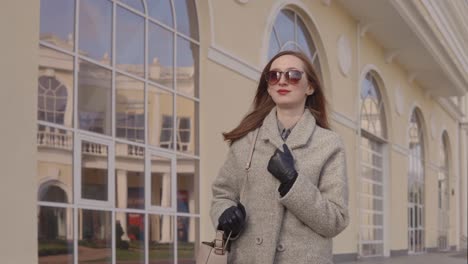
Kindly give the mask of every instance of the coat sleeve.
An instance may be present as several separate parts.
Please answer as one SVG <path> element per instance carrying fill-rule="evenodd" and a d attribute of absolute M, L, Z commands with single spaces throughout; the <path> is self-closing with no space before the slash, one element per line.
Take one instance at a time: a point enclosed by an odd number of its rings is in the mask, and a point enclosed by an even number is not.
<path fill-rule="evenodd" d="M 244 174 L 244 169 L 239 164 L 234 153 L 234 146 L 231 146 L 225 161 L 212 185 L 212 194 L 213 196 L 211 204 L 210 213 L 211 219 L 214 226 L 216 228 L 218 224 L 218 220 L 221 214 L 229 207 L 237 205 L 240 199 L 240 190 Z"/>
<path fill-rule="evenodd" d="M 297 180 L 290 190 L 284 197 L 280 198 L 280 202 L 292 213 L 309 227 L 317 233 L 325 237 L 333 237 L 337 235 L 349 224 L 348 203 L 348 188 L 346 172 L 346 163 L 344 147 L 342 142 L 338 139 L 339 144 L 329 155 L 324 164 L 321 170 L 319 183 L 317 187 L 306 175 L 299 174 Z"/>

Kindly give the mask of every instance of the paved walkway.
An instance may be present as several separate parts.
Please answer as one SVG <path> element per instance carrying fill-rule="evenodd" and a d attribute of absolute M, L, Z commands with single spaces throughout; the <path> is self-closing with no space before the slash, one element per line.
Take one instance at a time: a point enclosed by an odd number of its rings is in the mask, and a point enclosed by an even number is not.
<path fill-rule="evenodd" d="M 467 253 L 466 251 L 463 252 L 458 252 L 436 253 L 427 253 L 423 255 L 394 257 L 388 258 L 371 259 L 349 262 L 345 262 L 341 264 L 468 264 Z"/>

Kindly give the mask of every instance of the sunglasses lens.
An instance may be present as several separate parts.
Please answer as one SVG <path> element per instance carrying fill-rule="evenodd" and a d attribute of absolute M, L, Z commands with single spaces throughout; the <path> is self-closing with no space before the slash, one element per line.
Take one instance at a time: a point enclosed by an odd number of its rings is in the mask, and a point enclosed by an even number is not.
<path fill-rule="evenodd" d="M 297 84 L 300 80 L 302 76 L 302 72 L 295 70 L 291 70 L 287 72 L 286 76 L 290 84 Z"/>
<path fill-rule="evenodd" d="M 269 84 L 272 85 L 278 83 L 280 79 L 280 72 L 276 71 L 269 71 L 266 75 L 266 79 Z"/>

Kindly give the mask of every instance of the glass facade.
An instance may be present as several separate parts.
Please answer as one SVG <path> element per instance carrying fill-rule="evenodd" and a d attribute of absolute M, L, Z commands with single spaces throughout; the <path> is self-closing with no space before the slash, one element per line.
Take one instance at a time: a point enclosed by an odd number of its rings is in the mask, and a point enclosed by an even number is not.
<path fill-rule="evenodd" d="M 37 120 L 38 230 L 38 254 L 40 263 L 194 263 L 195 247 L 199 241 L 199 162 L 198 135 L 199 113 L 199 38 L 196 6 L 193 1 L 119 0 L 41 0 Z"/>

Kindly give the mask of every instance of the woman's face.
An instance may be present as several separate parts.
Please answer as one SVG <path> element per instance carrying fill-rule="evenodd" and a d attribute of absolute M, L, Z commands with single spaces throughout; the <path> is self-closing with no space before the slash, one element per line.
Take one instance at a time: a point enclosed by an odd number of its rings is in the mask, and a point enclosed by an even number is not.
<path fill-rule="evenodd" d="M 292 55 L 283 55 L 272 62 L 270 69 L 270 71 L 277 71 L 282 72 L 279 81 L 274 84 L 268 84 L 268 92 L 277 106 L 280 108 L 287 109 L 304 107 L 307 96 L 312 94 L 314 90 L 308 82 L 302 60 Z M 302 72 L 300 80 L 296 83 L 289 83 L 284 73 L 290 70 L 296 70 Z M 291 80 L 296 76 L 297 78 L 297 73 L 291 72 Z"/>

